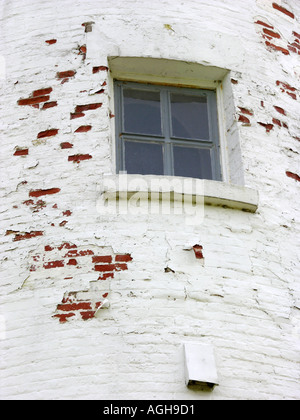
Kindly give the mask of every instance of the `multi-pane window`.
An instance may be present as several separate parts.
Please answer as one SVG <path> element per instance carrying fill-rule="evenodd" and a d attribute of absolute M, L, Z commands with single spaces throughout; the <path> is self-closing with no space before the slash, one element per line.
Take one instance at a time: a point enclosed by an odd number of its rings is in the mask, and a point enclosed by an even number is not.
<path fill-rule="evenodd" d="M 217 116 L 216 95 L 214 91 L 125 82 L 115 81 L 116 127 L 117 172 L 125 171 L 129 174 L 158 175 L 164 175 L 188 177 L 217 180 L 221 180 L 221 172 L 219 155 L 218 120 Z"/>

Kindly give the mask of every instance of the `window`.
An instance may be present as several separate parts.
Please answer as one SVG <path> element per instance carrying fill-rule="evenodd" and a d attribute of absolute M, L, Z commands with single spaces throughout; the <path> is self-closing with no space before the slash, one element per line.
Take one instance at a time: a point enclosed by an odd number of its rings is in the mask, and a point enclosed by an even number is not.
<path fill-rule="evenodd" d="M 180 176 L 216 180 L 222 180 L 221 172 L 219 150 L 218 119 L 217 115 L 216 94 L 214 90 L 205 90 L 115 81 L 116 102 L 117 172 L 125 171 L 129 174 Z"/>

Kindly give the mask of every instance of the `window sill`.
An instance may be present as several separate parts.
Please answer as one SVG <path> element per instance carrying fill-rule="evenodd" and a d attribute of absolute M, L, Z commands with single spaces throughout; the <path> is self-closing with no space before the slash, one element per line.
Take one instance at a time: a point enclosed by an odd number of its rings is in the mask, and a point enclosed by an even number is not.
<path fill-rule="evenodd" d="M 142 199 L 155 200 L 163 200 L 168 199 L 172 201 L 185 201 L 195 204 L 202 204 L 234 209 L 248 212 L 255 213 L 258 207 L 259 196 L 256 190 L 246 187 L 239 186 L 217 181 L 203 180 L 188 178 L 164 176 L 134 175 L 121 174 L 119 175 L 113 175 L 103 176 L 100 188 L 103 199 L 126 199 L 128 200 L 136 194 Z"/>

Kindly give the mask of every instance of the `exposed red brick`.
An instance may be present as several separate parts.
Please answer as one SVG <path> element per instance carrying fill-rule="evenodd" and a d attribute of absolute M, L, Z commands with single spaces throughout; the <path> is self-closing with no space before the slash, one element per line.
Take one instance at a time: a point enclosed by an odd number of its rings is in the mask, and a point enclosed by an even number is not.
<path fill-rule="evenodd" d="M 128 269 L 127 264 L 117 263 L 119 264 L 109 264 L 95 265 L 95 271 L 104 272 L 119 271 Z"/>
<path fill-rule="evenodd" d="M 32 208 L 33 212 L 38 212 L 45 207 L 46 207 L 46 203 L 42 200 L 38 200 L 35 206 Z"/>
<path fill-rule="evenodd" d="M 65 220 L 59 223 L 60 228 L 61 227 L 65 226 L 68 222 L 69 221 L 65 221 Z"/>
<path fill-rule="evenodd" d="M 102 103 L 91 103 L 93 104 L 80 105 L 76 106 L 75 113 L 82 113 L 83 111 L 94 110 L 100 108 L 102 105 Z"/>
<path fill-rule="evenodd" d="M 270 29 L 274 29 L 274 27 L 260 20 L 256 21 L 255 23 Z"/>
<path fill-rule="evenodd" d="M 294 173 L 287 171 L 286 170 L 286 175 L 291 178 L 299 182 L 300 182 L 300 176 Z"/>
<path fill-rule="evenodd" d="M 90 255 L 94 255 L 94 252 L 91 250 L 81 250 L 80 252 L 79 250 L 79 255 L 82 256 Z"/>
<path fill-rule="evenodd" d="M 94 317 L 95 313 L 95 311 L 88 311 L 84 312 L 80 312 L 81 316 L 84 321 L 90 319 Z"/>
<path fill-rule="evenodd" d="M 47 95 L 51 93 L 53 89 L 51 87 L 49 88 L 45 88 L 37 90 L 34 91 L 32 95 L 34 97 L 38 97 Z"/>
<path fill-rule="evenodd" d="M 61 191 L 60 188 L 50 188 L 52 189 L 38 190 L 34 190 L 30 191 L 29 196 L 32 197 L 39 197 L 45 195 L 50 195 L 55 194 Z"/>
<path fill-rule="evenodd" d="M 204 258 L 203 253 L 203 246 L 199 245 L 194 245 L 193 248 L 196 258 L 197 259 L 202 259 Z"/>
<path fill-rule="evenodd" d="M 93 74 L 97 73 L 101 71 L 108 71 L 108 67 L 104 66 L 95 66 L 97 67 L 93 67 Z"/>
<path fill-rule="evenodd" d="M 128 268 L 127 264 L 119 263 L 114 265 L 116 266 L 116 271 L 119 271 L 128 270 Z"/>
<path fill-rule="evenodd" d="M 42 110 L 48 109 L 54 107 L 58 106 L 57 105 L 57 101 L 51 101 L 53 102 L 48 102 L 44 103 L 44 106 L 43 104 Z"/>
<path fill-rule="evenodd" d="M 259 124 L 265 128 L 267 132 L 270 132 L 274 127 L 274 125 L 273 124 L 258 122 L 258 124 Z"/>
<path fill-rule="evenodd" d="M 296 53 L 297 53 L 297 49 L 294 47 L 290 45 L 288 45 L 288 48 L 291 52 Z"/>
<path fill-rule="evenodd" d="M 54 248 L 48 245 L 46 245 L 44 249 L 45 249 L 46 252 L 52 251 Z"/>
<path fill-rule="evenodd" d="M 87 50 L 87 49 L 86 45 L 83 45 L 79 47 L 80 52 L 84 54 L 86 54 Z"/>
<path fill-rule="evenodd" d="M 38 133 L 37 139 L 42 138 L 49 137 L 57 135 L 59 130 L 57 129 L 51 129 L 49 130 L 48 130 Z"/>
<path fill-rule="evenodd" d="M 69 313 L 67 314 L 57 314 L 52 317 L 56 317 L 60 319 L 58 320 L 62 323 L 66 322 L 68 320 L 66 319 L 74 316 L 76 315 L 73 313 Z"/>
<path fill-rule="evenodd" d="M 35 204 L 33 203 L 35 202 L 31 199 L 29 200 L 27 200 L 22 203 L 26 205 L 27 205 L 27 206 Z"/>
<path fill-rule="evenodd" d="M 88 154 L 76 154 L 78 155 L 73 155 L 68 157 L 68 161 L 72 161 L 76 163 L 79 163 L 80 161 L 92 159 L 92 156 Z"/>
<path fill-rule="evenodd" d="M 279 86 L 281 85 L 284 89 L 287 89 L 293 92 L 295 92 L 297 89 L 296 88 L 291 86 L 287 83 L 279 81 L 276 81 L 276 85 Z"/>
<path fill-rule="evenodd" d="M 63 212 L 63 215 L 68 217 L 69 216 L 73 215 L 71 214 L 73 213 L 69 210 L 67 210 Z"/>
<path fill-rule="evenodd" d="M 297 95 L 294 93 L 290 92 L 286 92 L 288 95 L 292 97 L 292 99 L 297 100 Z"/>
<path fill-rule="evenodd" d="M 274 106 L 275 110 L 279 113 L 283 115 L 286 115 L 286 111 L 282 108 L 277 106 Z"/>
<path fill-rule="evenodd" d="M 74 257 L 74 256 L 78 257 L 79 255 L 78 251 L 76 250 L 78 249 L 73 249 L 73 250 L 66 252 L 68 253 L 64 256 L 65 258 L 70 257 Z"/>
<path fill-rule="evenodd" d="M 266 45 L 274 50 L 281 52 L 286 55 L 290 55 L 290 52 L 286 49 L 284 48 L 271 43 L 268 41 L 265 42 Z"/>
<path fill-rule="evenodd" d="M 55 39 L 49 39 L 51 40 L 46 40 L 45 42 L 50 45 L 52 45 L 56 43 L 58 41 Z"/>
<path fill-rule="evenodd" d="M 299 39 L 300 39 L 300 34 L 294 31 L 293 30 L 293 35 Z"/>
<path fill-rule="evenodd" d="M 273 124 L 275 124 L 279 126 L 280 128 L 282 126 L 281 121 L 277 119 L 273 118 L 272 120 Z"/>
<path fill-rule="evenodd" d="M 58 261 L 51 261 L 47 263 L 46 263 L 42 266 L 46 269 L 59 268 L 64 267 L 64 261 L 60 260 Z"/>
<path fill-rule="evenodd" d="M 50 96 L 40 96 L 38 97 L 34 97 L 25 99 L 21 99 L 18 101 L 18 105 L 22 106 L 29 105 L 40 104 L 38 103 L 47 102 L 50 98 Z"/>
<path fill-rule="evenodd" d="M 57 306 L 57 310 L 68 312 L 70 311 L 83 310 L 91 310 L 91 303 L 89 302 L 74 302 L 72 303 L 66 303 L 60 304 Z"/>
<path fill-rule="evenodd" d="M 67 264 L 68 265 L 76 266 L 78 264 L 76 259 L 70 259 Z"/>
<path fill-rule="evenodd" d="M 85 115 L 84 113 L 80 113 L 74 112 L 76 113 L 71 113 L 70 116 L 71 121 L 73 119 L 84 117 Z"/>
<path fill-rule="evenodd" d="M 22 240 L 29 239 L 40 236 L 43 236 L 44 232 L 40 231 L 32 231 L 28 233 L 20 234 L 20 233 L 15 235 L 14 241 L 18 241 Z"/>
<path fill-rule="evenodd" d="M 100 301 L 95 303 L 95 308 L 97 309 L 101 306 L 103 302 Z"/>
<path fill-rule="evenodd" d="M 253 112 L 245 108 L 241 107 L 239 107 L 240 111 L 244 114 L 251 116 L 253 116 Z"/>
<path fill-rule="evenodd" d="M 292 18 L 293 20 L 295 17 L 295 15 L 290 11 L 281 6 L 276 3 L 273 3 L 272 5 L 274 9 L 278 10 L 279 11 Z"/>
<path fill-rule="evenodd" d="M 73 147 L 73 144 L 72 144 L 68 142 L 64 142 L 60 144 L 61 149 L 69 149 Z"/>
<path fill-rule="evenodd" d="M 18 234 L 21 232 L 11 230 L 7 230 L 5 236 L 7 236 L 13 234 Z"/>
<path fill-rule="evenodd" d="M 111 263 L 112 261 L 112 256 L 108 255 L 110 256 L 95 256 L 92 258 L 92 262 L 95 263 Z"/>
<path fill-rule="evenodd" d="M 81 126 L 76 129 L 75 132 L 76 133 L 88 132 L 89 131 L 93 128 L 92 127 L 91 125 L 84 125 L 86 126 Z"/>
<path fill-rule="evenodd" d="M 239 83 L 238 80 L 232 78 L 231 81 L 231 83 L 236 85 L 237 84 Z"/>
<path fill-rule="evenodd" d="M 297 42 L 295 42 L 290 45 L 294 47 L 299 50 L 300 50 L 300 44 Z"/>
<path fill-rule="evenodd" d="M 109 278 L 114 278 L 114 273 L 112 272 L 110 273 L 103 273 L 100 275 L 99 276 L 98 280 L 104 281 L 108 279 Z"/>
<path fill-rule="evenodd" d="M 277 39 L 281 38 L 280 34 L 278 34 L 278 33 L 266 28 L 264 28 L 263 31 L 266 35 L 268 35 L 273 38 L 277 38 Z"/>
<path fill-rule="evenodd" d="M 243 115 L 239 115 L 239 119 L 238 121 L 243 123 L 250 124 L 250 120 L 245 116 Z"/>
<path fill-rule="evenodd" d="M 103 264 L 101 265 L 95 265 L 95 271 L 102 272 L 108 272 L 115 271 L 116 269 L 116 265 L 114 264 Z"/>
<path fill-rule="evenodd" d="M 118 254 L 120 255 L 116 255 L 115 260 L 117 262 L 128 262 L 132 261 L 132 258 L 130 254 Z"/>
<path fill-rule="evenodd" d="M 65 248 L 66 249 L 73 249 L 78 247 L 74 244 L 71 244 L 66 242 L 64 243 L 58 247 L 58 250 L 61 250 Z"/>
<path fill-rule="evenodd" d="M 76 72 L 77 71 L 71 70 L 70 70 L 68 71 L 58 72 L 56 76 L 57 76 L 58 79 L 62 79 L 71 77 L 75 76 Z"/>
<path fill-rule="evenodd" d="M 14 156 L 24 156 L 28 155 L 29 151 L 27 147 L 26 149 L 17 149 L 14 154 Z"/>
<path fill-rule="evenodd" d="M 95 253 L 91 250 L 83 250 L 77 251 L 77 249 L 74 249 L 75 250 L 68 251 L 68 253 L 63 257 L 78 257 L 83 256 L 92 255 Z M 74 247 L 76 248 L 76 246 Z"/>

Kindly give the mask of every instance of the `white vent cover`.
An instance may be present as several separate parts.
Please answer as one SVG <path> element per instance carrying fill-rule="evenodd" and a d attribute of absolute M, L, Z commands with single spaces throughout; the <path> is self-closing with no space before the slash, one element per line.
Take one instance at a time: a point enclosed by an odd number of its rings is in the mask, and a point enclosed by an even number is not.
<path fill-rule="evenodd" d="M 198 343 L 184 343 L 185 362 L 186 386 L 194 385 L 198 385 L 205 386 L 211 388 L 218 384 L 218 380 L 217 369 L 215 360 L 214 351 L 212 346 L 208 344 Z"/>

